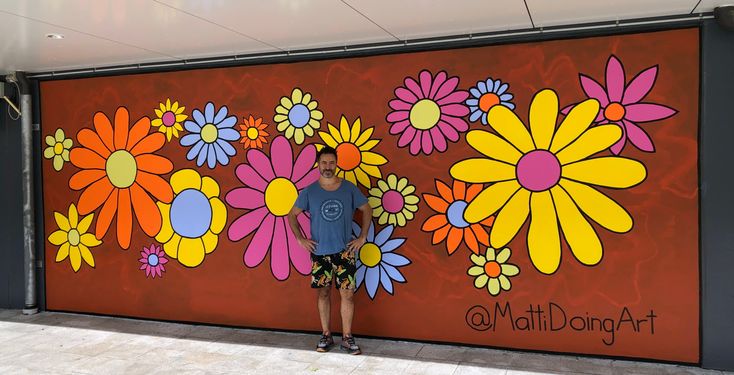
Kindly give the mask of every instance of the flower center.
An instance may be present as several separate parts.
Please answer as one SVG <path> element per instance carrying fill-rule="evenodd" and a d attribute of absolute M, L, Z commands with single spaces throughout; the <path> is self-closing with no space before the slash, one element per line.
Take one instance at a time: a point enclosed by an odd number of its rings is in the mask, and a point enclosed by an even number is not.
<path fill-rule="evenodd" d="M 164 126 L 170 127 L 174 125 L 176 121 L 175 120 L 175 114 L 170 111 L 166 111 L 161 118 L 162 121 Z"/>
<path fill-rule="evenodd" d="M 297 128 L 301 128 L 308 124 L 310 117 L 310 112 L 308 108 L 304 105 L 299 103 L 294 105 L 290 110 L 288 114 L 288 118 L 290 123 Z"/>
<path fill-rule="evenodd" d="M 428 99 L 422 99 L 413 105 L 410 111 L 410 123 L 414 128 L 422 130 L 428 130 L 435 126 L 439 121 L 441 113 L 438 104 L 432 100 Z"/>
<path fill-rule="evenodd" d="M 62 154 L 63 150 L 64 150 L 63 145 L 61 142 L 57 142 L 54 146 L 53 149 L 55 154 L 58 155 Z"/>
<path fill-rule="evenodd" d="M 216 141 L 218 137 L 218 130 L 215 125 L 211 124 L 207 124 L 202 127 L 201 132 L 201 138 L 204 142 L 208 143 L 212 143 Z"/>
<path fill-rule="evenodd" d="M 487 275 L 488 276 L 492 278 L 496 278 L 500 276 L 501 274 L 501 266 L 498 262 L 494 261 L 487 261 L 484 266 L 484 270 Z"/>
<path fill-rule="evenodd" d="M 132 185 L 136 179 L 137 171 L 137 164 L 133 155 L 126 150 L 118 150 L 110 155 L 106 162 L 106 173 L 112 185 L 118 188 L 126 188 Z"/>
<path fill-rule="evenodd" d="M 389 190 L 385 192 L 382 198 L 382 203 L 383 209 L 389 213 L 394 214 L 402 211 L 404 204 L 404 198 L 401 193 L 395 190 Z"/>
<path fill-rule="evenodd" d="M 279 177 L 271 181 L 268 185 L 265 191 L 265 203 L 271 213 L 276 216 L 284 216 L 289 213 L 298 196 L 298 192 L 293 182 L 283 177 Z"/>
<path fill-rule="evenodd" d="M 159 263 L 159 258 L 158 256 L 154 254 L 150 254 L 148 257 L 148 264 L 151 266 L 157 266 Z"/>
<path fill-rule="evenodd" d="M 450 204 L 447 210 L 447 217 L 450 224 L 455 227 L 460 228 L 464 228 L 470 225 L 464 218 L 464 212 L 469 203 L 462 200 L 457 200 Z"/>
<path fill-rule="evenodd" d="M 618 121 L 622 119 L 625 115 L 626 111 L 624 106 L 616 102 L 611 102 L 604 110 L 604 115 L 608 120 L 613 121 Z"/>
<path fill-rule="evenodd" d="M 544 150 L 535 150 L 524 155 L 518 162 L 516 172 L 518 180 L 521 186 L 531 191 L 537 192 L 546 190 L 556 185 L 560 178 L 561 174 L 561 167 L 559 162 L 555 155 L 548 151 Z"/>
<path fill-rule="evenodd" d="M 259 133 L 258 129 L 254 127 L 249 127 L 251 128 L 248 128 L 246 133 L 247 137 L 251 140 L 255 140 L 258 138 L 259 134 Z"/>
<path fill-rule="evenodd" d="M 172 202 L 170 212 L 170 218 L 172 227 L 176 233 L 184 237 L 191 238 L 198 238 L 205 234 L 211 226 L 212 212 L 211 204 L 207 198 L 201 191 L 193 189 L 186 189 L 177 195 Z"/>
<path fill-rule="evenodd" d="M 361 164 L 361 152 L 355 144 L 351 143 L 340 143 L 336 149 L 337 153 L 338 167 L 343 170 L 350 171 L 354 169 Z"/>
<path fill-rule="evenodd" d="M 485 93 L 480 97 L 479 102 L 479 107 L 483 112 L 487 112 L 494 106 L 500 103 L 500 99 L 498 95 L 494 93 Z"/>
<path fill-rule="evenodd" d="M 68 233 L 67 235 L 68 241 L 71 246 L 75 246 L 79 245 L 80 241 L 80 235 L 77 229 L 71 229 Z"/>
<path fill-rule="evenodd" d="M 374 267 L 380 263 L 381 259 L 381 254 L 380 248 L 373 243 L 368 243 L 370 242 L 364 244 L 361 248 L 359 253 L 359 257 L 361 262 L 368 267 Z"/>

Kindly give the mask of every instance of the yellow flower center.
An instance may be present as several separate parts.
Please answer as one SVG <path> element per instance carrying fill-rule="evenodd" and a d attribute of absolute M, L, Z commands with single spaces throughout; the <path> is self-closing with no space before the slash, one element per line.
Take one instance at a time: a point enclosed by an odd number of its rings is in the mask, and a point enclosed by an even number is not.
<path fill-rule="evenodd" d="M 361 152 L 355 144 L 351 143 L 341 143 L 336 147 L 337 155 L 337 163 L 339 168 L 346 171 L 350 171 L 354 169 L 360 165 L 361 161 Z"/>
<path fill-rule="evenodd" d="M 255 140 L 258 138 L 259 134 L 259 133 L 258 129 L 254 127 L 249 127 L 251 128 L 247 129 L 247 137 L 251 140 Z"/>
<path fill-rule="evenodd" d="M 372 243 L 365 243 L 360 250 L 359 257 L 361 262 L 368 267 L 374 267 L 380 263 L 382 254 L 379 247 Z"/>
<path fill-rule="evenodd" d="M 64 149 L 63 145 L 61 142 L 57 142 L 54 146 L 53 149 L 55 154 L 58 155 L 62 154 L 62 153 Z"/>
<path fill-rule="evenodd" d="M 106 165 L 106 173 L 111 183 L 118 188 L 126 188 L 132 185 L 136 179 L 137 171 L 137 164 L 133 155 L 129 152 L 125 150 L 118 150 L 111 154 L 107 160 Z"/>
<path fill-rule="evenodd" d="M 71 246 L 75 246 L 79 245 L 80 241 L 80 236 L 79 232 L 75 229 L 71 229 L 68 233 L 67 235 L 68 241 Z"/>
<path fill-rule="evenodd" d="M 265 191 L 265 202 L 267 207 L 272 214 L 276 216 L 284 216 L 288 214 L 296 201 L 298 194 L 296 187 L 291 181 L 285 178 L 280 177 L 271 181 L 268 185 Z"/>
<path fill-rule="evenodd" d="M 438 104 L 432 100 L 428 99 L 422 99 L 412 106 L 410 113 L 410 122 L 413 127 L 422 130 L 428 130 L 435 126 L 439 121 L 441 113 Z"/>
<path fill-rule="evenodd" d="M 202 127 L 200 135 L 202 140 L 207 143 L 212 143 L 216 141 L 218 137 L 218 130 L 215 125 L 211 124 L 207 124 Z"/>
<path fill-rule="evenodd" d="M 500 276 L 501 274 L 501 266 L 498 262 L 494 261 L 488 261 L 484 266 L 485 273 L 490 277 L 492 278 L 496 278 Z"/>

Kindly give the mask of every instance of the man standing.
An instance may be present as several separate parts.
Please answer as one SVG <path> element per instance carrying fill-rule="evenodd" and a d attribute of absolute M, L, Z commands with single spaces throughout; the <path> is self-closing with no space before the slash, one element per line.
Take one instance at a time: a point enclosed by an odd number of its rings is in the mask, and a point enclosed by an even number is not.
<path fill-rule="evenodd" d="M 341 313 L 343 333 L 341 348 L 351 354 L 361 354 L 361 350 L 355 341 L 351 331 L 354 312 L 354 303 L 353 298 L 356 285 L 356 253 L 364 244 L 372 216 L 372 210 L 366 198 L 355 185 L 336 176 L 337 160 L 336 150 L 326 146 L 317 155 L 317 161 L 320 174 L 319 180 L 302 190 L 288 216 L 290 226 L 300 245 L 310 251 L 313 264 L 311 287 L 318 290 L 317 302 L 323 333 L 316 348 L 318 352 L 327 352 L 334 343 L 329 327 L 331 306 L 330 297 L 332 280 L 339 289 L 341 300 Z M 311 239 L 306 238 L 302 233 L 297 222 L 297 216 L 303 211 L 310 212 Z M 359 237 L 351 241 L 351 224 L 356 208 L 362 212 L 361 232 Z"/>

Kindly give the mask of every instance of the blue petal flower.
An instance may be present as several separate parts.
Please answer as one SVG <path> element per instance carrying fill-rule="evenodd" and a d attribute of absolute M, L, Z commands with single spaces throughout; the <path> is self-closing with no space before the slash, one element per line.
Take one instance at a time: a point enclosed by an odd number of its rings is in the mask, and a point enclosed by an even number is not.
<path fill-rule="evenodd" d="M 382 255 L 382 262 L 397 267 L 404 266 L 412 263 L 404 256 L 395 253 L 387 252 Z"/>
<path fill-rule="evenodd" d="M 212 102 L 208 102 L 205 107 L 205 124 L 209 124 L 213 123 L 214 117 L 214 105 Z"/>
<path fill-rule="evenodd" d="M 218 137 L 219 139 L 223 139 L 229 141 L 236 141 L 240 139 L 240 135 L 239 132 L 231 128 L 223 128 L 225 129 L 220 129 L 218 132 Z"/>
<path fill-rule="evenodd" d="M 212 122 L 212 124 L 218 125 L 223 119 L 227 116 L 228 110 L 226 106 L 222 106 L 218 112 L 217 113 Z M 236 119 L 235 117 L 235 121 L 236 123 Z"/>
<path fill-rule="evenodd" d="M 389 238 L 392 234 L 394 229 L 393 225 L 389 225 L 386 227 L 378 233 L 373 242 L 378 246 L 382 246 Z"/>
<path fill-rule="evenodd" d="M 199 125 L 197 127 L 198 130 L 195 132 L 199 132 L 201 127 L 207 123 L 205 118 L 202 112 L 195 108 L 192 114 L 195 121 L 195 125 Z M 188 130 L 191 131 L 193 130 Z"/>
<path fill-rule="evenodd" d="M 201 129 L 201 126 L 195 122 L 193 121 L 187 120 L 184 122 L 184 126 L 186 130 L 192 133 L 200 133 Z M 198 113 L 195 109 L 194 114 Z"/>
<path fill-rule="evenodd" d="M 393 293 L 393 286 L 391 281 L 390 278 L 385 270 L 381 267 L 380 268 L 380 281 L 383 286 L 383 287 L 388 293 L 392 295 Z"/>
<path fill-rule="evenodd" d="M 373 267 L 366 270 L 365 279 L 365 285 L 368 295 L 373 299 L 375 297 L 379 283 L 380 274 L 379 267 Z"/>

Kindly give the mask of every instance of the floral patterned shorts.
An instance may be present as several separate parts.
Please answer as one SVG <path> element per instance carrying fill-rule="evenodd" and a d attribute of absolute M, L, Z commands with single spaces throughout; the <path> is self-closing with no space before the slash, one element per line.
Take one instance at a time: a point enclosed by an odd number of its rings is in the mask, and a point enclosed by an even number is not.
<path fill-rule="evenodd" d="M 341 289 L 355 289 L 356 285 L 355 274 L 356 276 L 356 266 L 355 251 L 343 250 L 342 252 L 328 255 L 319 255 L 311 254 L 312 263 L 312 268 L 311 277 L 312 275 L 311 287 L 316 288 L 329 287 L 333 279 L 335 282 L 335 286 Z"/>

